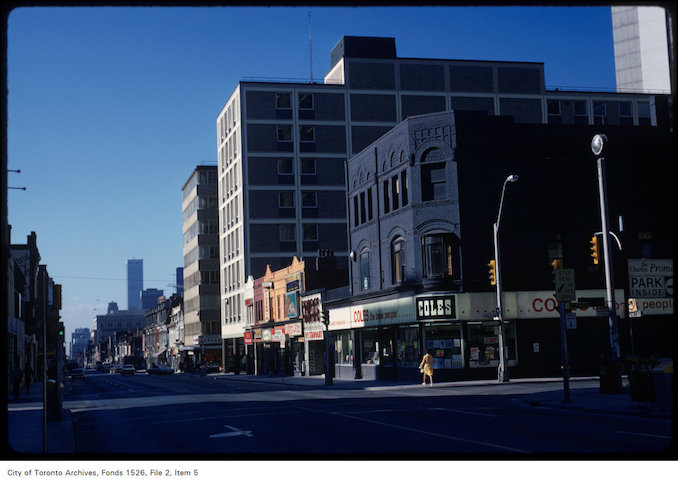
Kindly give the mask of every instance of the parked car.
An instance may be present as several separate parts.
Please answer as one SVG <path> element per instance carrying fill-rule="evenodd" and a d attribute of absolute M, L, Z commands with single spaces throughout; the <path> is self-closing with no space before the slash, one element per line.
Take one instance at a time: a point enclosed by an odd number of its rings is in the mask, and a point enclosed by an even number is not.
<path fill-rule="evenodd" d="M 123 365 L 119 372 L 123 375 L 134 375 L 136 371 L 134 365 L 130 364 L 125 364 L 127 365 Z"/>
<path fill-rule="evenodd" d="M 80 379 L 84 380 L 85 376 L 84 375 L 84 369 L 79 367 L 71 370 L 70 375 L 72 379 Z"/>
<path fill-rule="evenodd" d="M 112 374 L 120 373 L 121 366 L 119 365 L 111 365 L 108 369 L 109 373 Z"/>
<path fill-rule="evenodd" d="M 154 364 L 149 368 L 147 370 L 147 375 L 170 375 L 174 374 L 174 369 L 169 366 L 165 364 Z"/>

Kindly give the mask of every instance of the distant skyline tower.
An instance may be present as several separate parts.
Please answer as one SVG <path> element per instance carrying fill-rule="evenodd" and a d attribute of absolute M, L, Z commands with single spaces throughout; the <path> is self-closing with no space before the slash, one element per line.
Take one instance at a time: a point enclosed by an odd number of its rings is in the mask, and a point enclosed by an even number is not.
<path fill-rule="evenodd" d="M 184 289 L 183 268 L 184 267 L 179 267 L 177 268 L 176 269 L 176 291 L 177 295 L 182 296 L 183 296 Z"/>
<path fill-rule="evenodd" d="M 156 306 L 159 302 L 159 298 L 164 297 L 164 291 L 154 288 L 149 288 L 141 291 L 141 309 L 146 310 L 144 311 L 151 309 Z"/>
<path fill-rule="evenodd" d="M 127 261 L 127 310 L 141 310 L 141 293 L 143 290 L 143 259 L 131 259 Z"/>

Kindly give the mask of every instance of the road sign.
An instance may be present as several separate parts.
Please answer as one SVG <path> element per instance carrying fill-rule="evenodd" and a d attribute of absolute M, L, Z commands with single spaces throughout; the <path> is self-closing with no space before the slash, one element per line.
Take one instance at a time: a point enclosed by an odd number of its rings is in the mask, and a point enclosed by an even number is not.
<path fill-rule="evenodd" d="M 557 300 L 561 302 L 570 301 L 576 301 L 575 273 L 573 269 L 555 269 L 555 295 Z"/>
<path fill-rule="evenodd" d="M 567 329 L 576 329 L 577 327 L 576 314 L 572 312 L 565 314 L 565 318 L 566 326 Z"/>

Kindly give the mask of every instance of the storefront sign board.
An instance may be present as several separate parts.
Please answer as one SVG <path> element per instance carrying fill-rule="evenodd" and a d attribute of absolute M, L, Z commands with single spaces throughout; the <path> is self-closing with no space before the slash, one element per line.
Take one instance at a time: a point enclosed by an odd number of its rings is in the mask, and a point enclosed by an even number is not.
<path fill-rule="evenodd" d="M 514 292 L 504 293 L 504 297 L 512 295 L 516 298 L 517 310 L 506 314 L 505 317 L 509 319 L 519 318 L 524 319 L 555 318 L 559 318 L 560 316 L 558 304 L 553 291 L 522 291 L 520 292 Z M 624 291 L 621 289 L 615 289 L 616 311 L 617 317 L 625 317 L 625 312 Z M 605 290 L 577 290 L 576 294 L 578 298 L 585 297 L 605 297 Z M 588 306 L 580 309 L 572 309 L 576 313 L 578 317 L 594 317 L 598 315 L 595 307 Z"/>
<path fill-rule="evenodd" d="M 300 322 L 295 323 L 285 324 L 285 334 L 289 335 L 290 336 L 300 336 L 302 333 L 302 327 Z"/>
<path fill-rule="evenodd" d="M 629 287 L 630 297 L 636 299 L 636 308 L 633 312 L 635 316 L 673 314 L 673 299 L 674 295 L 673 286 L 673 259 L 628 259 L 628 265 Z"/>

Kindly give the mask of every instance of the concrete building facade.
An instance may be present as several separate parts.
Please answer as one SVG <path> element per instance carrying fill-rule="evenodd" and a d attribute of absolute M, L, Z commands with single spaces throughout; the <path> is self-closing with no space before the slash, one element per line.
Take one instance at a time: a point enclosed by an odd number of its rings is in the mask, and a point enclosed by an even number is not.
<path fill-rule="evenodd" d="M 194 170 L 182 189 L 183 198 L 182 207 L 183 214 L 184 298 L 184 343 L 182 350 L 186 364 L 196 366 L 202 362 L 222 364 L 222 342 L 219 297 L 220 274 L 219 267 L 219 248 L 217 190 L 217 166 L 199 165 Z"/>
<path fill-rule="evenodd" d="M 670 61 L 671 49 L 670 36 L 672 32 L 668 27 L 670 18 L 664 8 L 656 6 L 612 6 L 611 10 L 613 30 L 616 80 L 618 91 L 623 92 L 627 91 L 665 93 L 671 93 Z"/>

